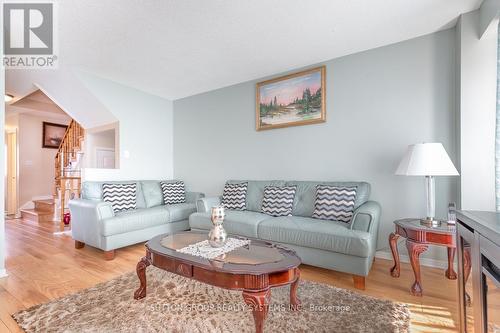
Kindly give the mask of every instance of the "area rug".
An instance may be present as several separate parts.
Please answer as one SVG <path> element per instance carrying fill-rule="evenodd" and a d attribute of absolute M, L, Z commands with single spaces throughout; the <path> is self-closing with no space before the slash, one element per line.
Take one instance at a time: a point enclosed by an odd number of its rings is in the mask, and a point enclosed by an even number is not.
<path fill-rule="evenodd" d="M 128 273 L 117 278 L 65 297 L 18 312 L 12 316 L 26 332 L 198 332 L 255 332 L 254 323 L 251 310 L 245 306 L 240 292 L 227 290 L 207 285 L 150 266 L 147 270 L 147 297 L 140 300 L 133 300 L 133 293 L 139 284 L 135 272 Z M 299 285 L 298 294 L 303 306 L 299 311 L 291 311 L 288 306 L 289 296 L 289 287 L 281 287 L 272 289 L 269 314 L 265 322 L 264 332 L 408 332 L 410 317 L 407 305 L 365 296 L 355 292 L 323 284 L 302 280 Z"/>

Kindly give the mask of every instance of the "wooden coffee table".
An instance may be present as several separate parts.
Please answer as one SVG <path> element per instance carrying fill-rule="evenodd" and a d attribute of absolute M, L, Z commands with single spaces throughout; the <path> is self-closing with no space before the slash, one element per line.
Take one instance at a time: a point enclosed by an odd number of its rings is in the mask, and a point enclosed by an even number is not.
<path fill-rule="evenodd" d="M 146 277 L 145 270 L 149 265 L 214 286 L 232 290 L 241 290 L 244 302 L 251 307 L 255 323 L 256 332 L 263 332 L 264 322 L 268 312 L 271 293 L 271 288 L 290 284 L 290 304 L 292 311 L 299 308 L 300 302 L 297 296 L 300 274 L 299 267 L 301 261 L 294 251 L 269 242 L 251 239 L 251 244 L 236 249 L 224 255 L 211 260 L 178 252 L 176 250 L 208 238 L 206 233 L 190 231 L 176 233 L 156 236 L 146 243 L 146 255 L 137 263 L 137 274 L 140 281 L 140 287 L 134 293 L 134 299 L 140 299 L 146 296 Z"/>

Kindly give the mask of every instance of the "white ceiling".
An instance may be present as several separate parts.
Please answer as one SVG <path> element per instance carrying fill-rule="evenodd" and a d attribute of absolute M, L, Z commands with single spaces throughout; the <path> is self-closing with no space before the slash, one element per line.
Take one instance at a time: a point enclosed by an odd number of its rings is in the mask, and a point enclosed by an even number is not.
<path fill-rule="evenodd" d="M 459 14 L 479 8 L 481 0 L 246 0 L 108 0 L 59 0 L 59 41 L 61 66 L 75 67 L 141 90 L 173 100 L 187 96 L 305 66 L 341 56 L 425 35 L 454 25 Z M 7 92 L 11 88 L 21 94 L 22 87 L 9 86 L 9 80 L 16 72 L 8 71 Z"/>
<path fill-rule="evenodd" d="M 10 104 L 12 106 L 24 108 L 49 112 L 60 114 L 65 114 L 63 110 L 58 106 L 46 95 L 40 90 L 37 90 L 32 93 Z"/>
<path fill-rule="evenodd" d="M 67 120 L 65 119 L 70 119 L 66 113 L 47 96 L 41 90 L 36 90 L 30 94 L 13 102 L 8 104 L 6 108 L 6 118 L 20 114 L 26 114 L 34 116 Z"/>

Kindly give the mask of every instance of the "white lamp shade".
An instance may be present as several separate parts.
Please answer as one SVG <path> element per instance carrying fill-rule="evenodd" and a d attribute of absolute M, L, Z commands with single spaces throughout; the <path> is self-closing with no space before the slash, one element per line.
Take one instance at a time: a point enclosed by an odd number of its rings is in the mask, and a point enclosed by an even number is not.
<path fill-rule="evenodd" d="M 396 175 L 417 176 L 457 176 L 459 174 L 441 143 L 423 143 L 417 144 L 409 145 L 407 150 L 398 167 L 395 173 Z"/>

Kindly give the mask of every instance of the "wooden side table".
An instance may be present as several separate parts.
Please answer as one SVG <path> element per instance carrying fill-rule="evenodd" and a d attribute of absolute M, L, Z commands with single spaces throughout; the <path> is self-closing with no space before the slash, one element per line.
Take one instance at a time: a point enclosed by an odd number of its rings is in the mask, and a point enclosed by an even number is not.
<path fill-rule="evenodd" d="M 406 238 L 406 243 L 411 265 L 413 269 L 415 277 L 415 281 L 410 290 L 410 293 L 415 296 L 422 296 L 423 291 L 421 279 L 419 258 L 420 254 L 427 250 L 428 245 L 438 245 L 447 247 L 448 257 L 448 267 L 444 275 L 449 279 L 456 279 L 457 275 L 453 268 L 453 264 L 456 250 L 456 227 L 453 225 L 449 225 L 445 222 L 438 227 L 428 227 L 420 224 L 420 219 L 403 219 L 394 221 L 395 227 L 395 232 L 390 234 L 389 239 L 389 243 L 395 264 L 390 271 L 393 277 L 400 277 L 400 263 L 397 245 L 397 241 L 400 236 Z"/>

